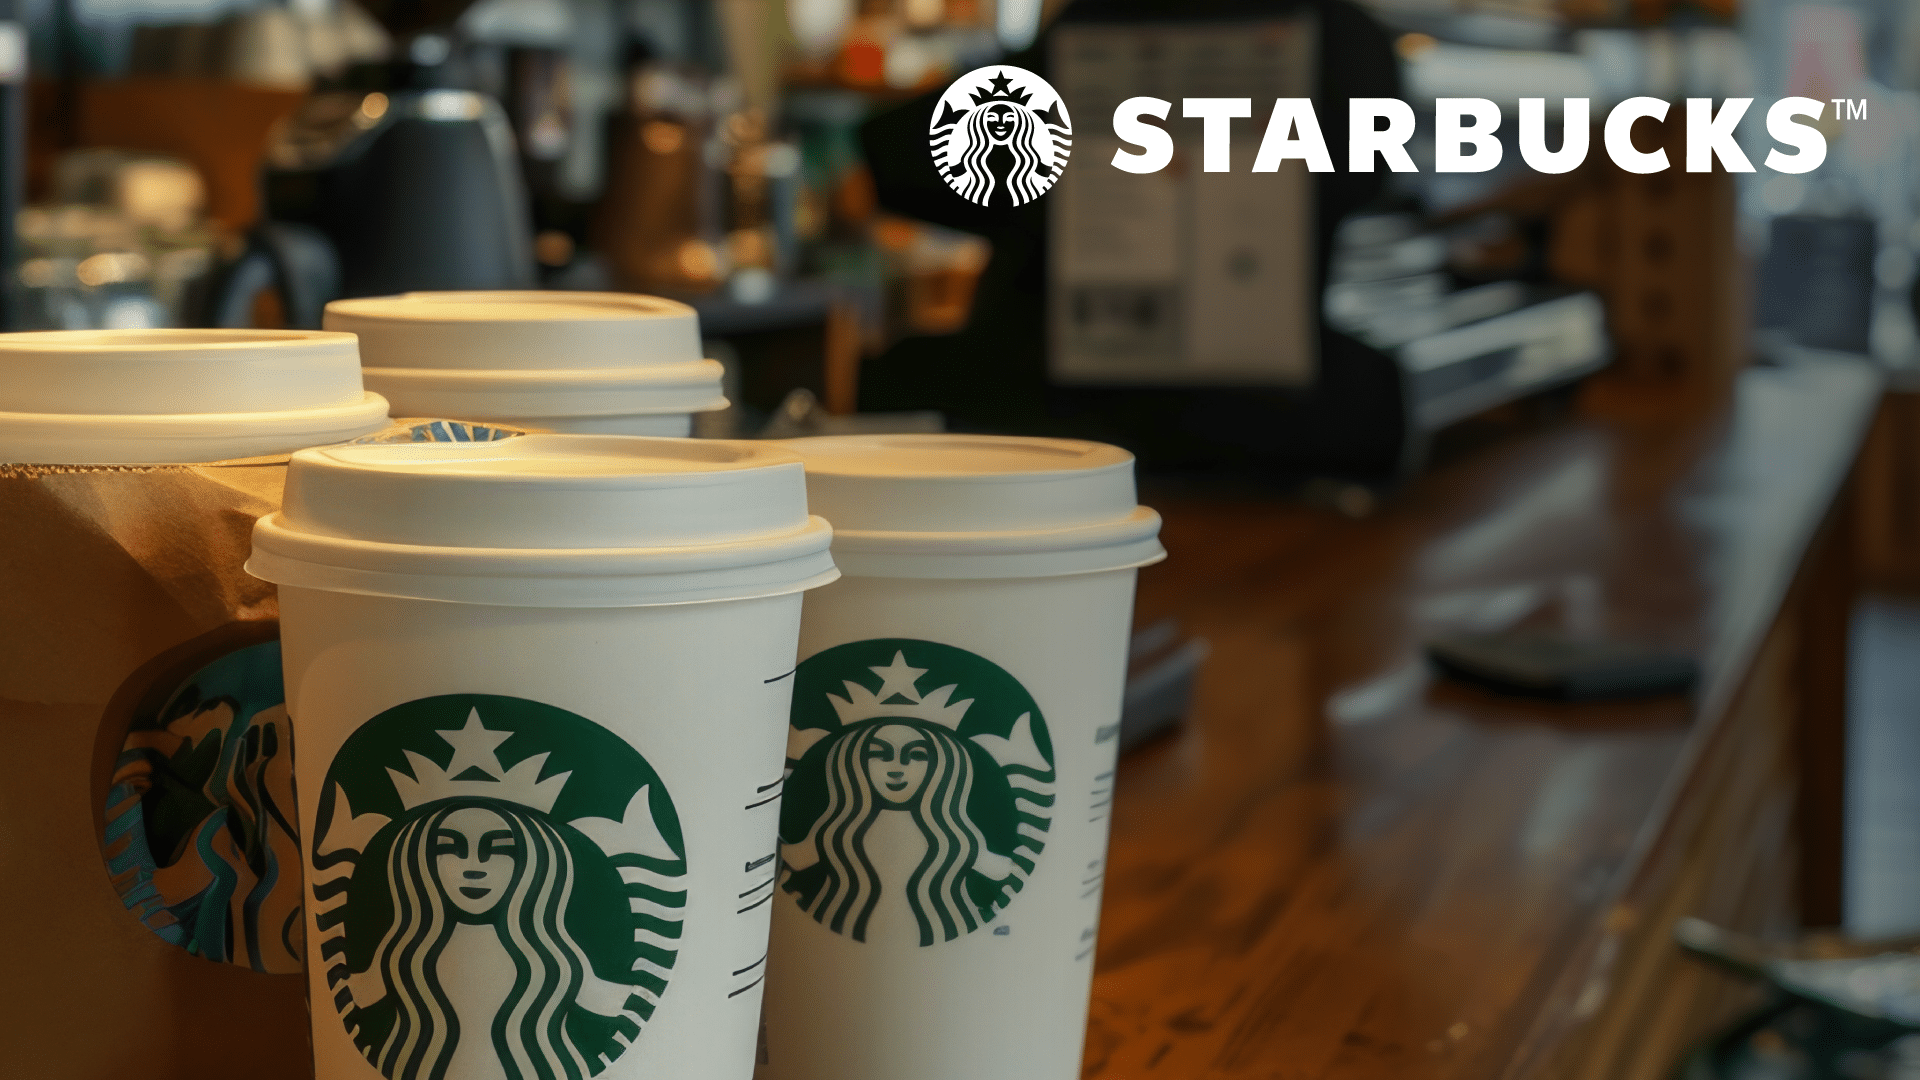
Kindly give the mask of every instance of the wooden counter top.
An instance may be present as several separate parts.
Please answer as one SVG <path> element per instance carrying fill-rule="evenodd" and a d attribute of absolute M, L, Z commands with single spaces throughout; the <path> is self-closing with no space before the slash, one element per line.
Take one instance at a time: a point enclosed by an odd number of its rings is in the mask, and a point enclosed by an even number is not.
<path fill-rule="evenodd" d="M 1147 494 L 1164 515 L 1169 560 L 1141 575 L 1140 620 L 1174 616 L 1213 645 L 1186 727 L 1128 755 L 1120 766 L 1085 1072 L 1103 1078 L 1665 1076 L 1680 1051 L 1745 1001 L 1740 984 L 1678 956 L 1668 943 L 1671 919 L 1689 913 L 1776 936 L 1838 915 L 1838 771 L 1844 744 L 1836 648 L 1843 648 L 1847 583 L 1836 507 L 1880 389 L 1868 367 L 1829 363 L 1748 371 L 1729 406 L 1708 418 L 1614 419 L 1582 416 L 1447 460 L 1373 519 L 1355 522 L 1293 505 Z M 1657 641 L 1700 656 L 1705 678 L 1693 700 L 1566 706 L 1506 698 L 1430 680 L 1418 656 L 1423 636 L 1443 628 L 1508 626 L 1522 620 Z"/>

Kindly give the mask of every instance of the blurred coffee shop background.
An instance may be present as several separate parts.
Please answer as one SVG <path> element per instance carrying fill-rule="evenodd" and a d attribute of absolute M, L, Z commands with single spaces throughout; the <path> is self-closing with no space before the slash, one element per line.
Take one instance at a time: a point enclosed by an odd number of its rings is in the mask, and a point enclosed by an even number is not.
<path fill-rule="evenodd" d="M 1898 935 L 1920 932 L 1920 681 L 1920 363 L 1920 3 L 1888 0 L 0 0 L 4 327 L 316 326 L 328 299 L 420 289 L 621 289 L 675 296 L 695 305 L 735 406 L 698 422 L 707 437 L 944 429 L 1098 437 L 1135 449 L 1174 558 L 1144 579 L 1088 1075 L 1455 1075 L 1920 1076 L 1920 980 Z M 1019 208 L 970 206 L 941 185 L 926 153 L 932 98 L 953 76 L 1001 59 L 1045 74 L 1075 121 L 1074 162 L 1050 196 Z M 1605 159 L 1597 125 L 1613 103 L 1635 96 L 1757 98 L 1738 134 L 1753 161 L 1766 157 L 1765 105 L 1786 94 L 1842 101 L 1817 121 L 1832 150 L 1812 173 L 1626 173 Z M 1132 95 L 1252 97 L 1227 174 L 1199 173 L 1199 122 L 1172 117 L 1176 162 L 1152 177 L 1111 170 L 1113 105 Z M 1591 97 L 1596 128 L 1586 164 L 1554 176 L 1524 166 L 1514 133 L 1522 97 Z M 1413 173 L 1345 171 L 1346 97 L 1405 97 L 1421 116 Z M 1488 97 L 1503 110 L 1504 161 L 1490 172 L 1434 174 L 1431 109 L 1435 97 Z M 1313 96 L 1339 172 L 1248 172 L 1270 98 Z M 1683 108 L 1637 126 L 1637 145 L 1684 158 Z"/>
<path fill-rule="evenodd" d="M 735 378 L 740 409 L 708 424 L 708 434 L 759 432 L 792 388 L 808 389 L 823 414 L 935 410 L 965 428 L 1074 431 L 1128 442 L 1154 465 L 1322 483 L 1339 505 L 1358 510 L 1420 468 L 1436 432 L 1492 407 L 1564 386 L 1600 368 L 1695 386 L 1780 349 L 1864 354 L 1892 371 L 1920 364 L 1914 314 L 1920 32 L 1911 3 L 1706 0 L 1205 0 L 603 0 L 287 0 L 8 0 L 17 29 L 0 40 L 8 162 L 8 329 L 222 325 L 316 326 L 327 299 L 426 288 L 631 289 L 692 299 Z M 1428 118 L 1413 141 L 1419 174 L 1213 179 L 1198 199 L 1182 165 L 1139 185 L 1088 162 L 1110 156 L 1109 115 L 1124 93 L 1317 96 L 1329 142 L 1344 168 L 1345 96 L 1407 96 Z M 1628 177 L 1594 154 L 1570 176 L 1543 176 L 1523 166 L 1514 137 L 1518 98 L 1591 97 L 1596 121 L 1626 97 L 1759 96 L 1739 132 L 1756 159 L 1765 155 L 1764 103 L 1786 94 L 1851 100 L 1865 119 L 1822 119 L 1834 153 L 1815 173 Z M 1062 83 L 1084 143 L 1054 213 L 971 213 L 922 167 L 924 97 L 956 74 L 1008 56 Z M 1431 101 L 1469 95 L 1503 105 L 1505 160 L 1488 173 L 1432 174 Z M 1175 289 L 1123 280 L 1161 243 L 1216 275 Z M 1195 19 L 1274 21 L 1250 51 L 1170 26 Z M 1171 60 L 1118 59 L 1113 44 L 1156 28 Z M 1471 362 L 1518 343 L 1536 346 L 1526 371 Z"/>

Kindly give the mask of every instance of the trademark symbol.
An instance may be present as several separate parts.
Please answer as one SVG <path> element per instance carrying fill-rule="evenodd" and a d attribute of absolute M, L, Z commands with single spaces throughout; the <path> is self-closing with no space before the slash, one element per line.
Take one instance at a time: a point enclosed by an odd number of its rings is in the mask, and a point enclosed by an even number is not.
<path fill-rule="evenodd" d="M 1867 118 L 1868 99 L 1830 99 L 1835 108 L 1834 117 L 1838 120 L 1863 120 Z"/>

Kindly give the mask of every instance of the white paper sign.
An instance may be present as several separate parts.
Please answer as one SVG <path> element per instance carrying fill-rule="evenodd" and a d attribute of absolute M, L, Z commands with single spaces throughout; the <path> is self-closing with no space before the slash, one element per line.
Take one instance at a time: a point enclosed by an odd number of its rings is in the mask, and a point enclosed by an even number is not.
<path fill-rule="evenodd" d="M 1053 32 L 1052 79 L 1081 125 L 1075 160 L 1054 190 L 1050 245 L 1050 371 L 1057 381 L 1080 384 L 1297 385 L 1313 379 L 1317 337 L 1312 278 L 1314 230 L 1311 174 L 1295 159 L 1271 174 L 1249 172 L 1274 99 L 1312 95 L 1316 33 L 1311 17 L 1296 17 L 1247 23 L 1202 24 L 1066 25 Z M 1114 152 L 1125 145 L 1110 133 L 1114 108 L 1135 95 L 1157 97 L 1173 103 L 1164 126 L 1173 137 L 1176 154 L 1167 169 L 1134 175 L 1112 167 Z M 1245 97 L 1253 100 L 1253 118 L 1234 121 L 1231 172 L 1201 172 L 1201 122 L 1179 115 L 1185 97 Z"/>

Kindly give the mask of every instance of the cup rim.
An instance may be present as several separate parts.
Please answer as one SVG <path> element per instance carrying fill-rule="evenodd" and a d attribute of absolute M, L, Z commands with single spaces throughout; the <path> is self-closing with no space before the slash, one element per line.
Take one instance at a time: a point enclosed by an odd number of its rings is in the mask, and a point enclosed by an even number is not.
<path fill-rule="evenodd" d="M 396 598 L 510 607 L 581 608 L 647 607 L 751 599 L 803 592 L 829 583 L 841 576 L 831 553 L 832 528 L 823 518 L 810 516 L 794 530 L 766 536 L 679 547 L 593 548 L 455 548 L 364 540 L 313 533 L 291 526 L 278 510 L 256 520 L 247 573 L 282 586 Z"/>
<path fill-rule="evenodd" d="M 327 304 L 327 315 L 371 322 L 471 325 L 501 324 L 520 325 L 639 322 L 698 318 L 696 309 L 679 301 L 647 294 L 553 290 L 433 290 L 336 300 Z M 541 304 L 569 304 L 579 309 L 563 316 L 530 318 L 513 314 L 516 308 Z M 458 304 L 498 307 L 499 315 L 449 316 L 444 307 Z"/>
<path fill-rule="evenodd" d="M 0 335 L 0 353 L 71 352 L 134 354 L 177 351 L 237 350 L 277 344 L 355 345 L 356 337 L 348 332 L 321 330 L 230 328 L 157 328 L 138 330 L 59 330 L 14 332 Z"/>
<path fill-rule="evenodd" d="M 486 442 L 358 443 L 302 449 L 294 455 L 295 463 L 380 474 L 430 476 L 438 483 L 528 484 L 550 486 L 617 487 L 631 485 L 658 487 L 715 485 L 748 479 L 760 469 L 802 465 L 797 456 L 773 444 L 742 440 L 707 440 L 669 437 L 531 432 L 508 439 Z M 482 461 L 484 452 L 492 451 L 500 460 L 535 457 L 554 459 L 618 456 L 621 449 L 652 451 L 628 455 L 635 459 L 662 458 L 698 462 L 700 467 L 682 472 L 600 472 L 576 474 L 508 471 L 464 473 L 444 471 L 447 464 L 465 461 Z"/>
<path fill-rule="evenodd" d="M 806 464 L 809 475 L 853 482 L 962 483 L 968 484 L 1057 480 L 1072 476 L 1089 476 L 1118 469 L 1132 470 L 1135 455 L 1121 447 L 1095 441 L 1035 436 L 978 435 L 966 433 L 901 433 L 809 436 L 774 441 L 796 453 Z M 827 450 L 835 446 L 868 446 L 878 453 L 901 449 L 991 448 L 1016 448 L 1042 450 L 1057 454 L 1067 451 L 1077 455 L 1080 463 L 1040 469 L 984 469 L 961 471 L 868 470 L 818 462 L 806 450 L 812 446 Z"/>

